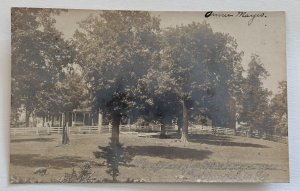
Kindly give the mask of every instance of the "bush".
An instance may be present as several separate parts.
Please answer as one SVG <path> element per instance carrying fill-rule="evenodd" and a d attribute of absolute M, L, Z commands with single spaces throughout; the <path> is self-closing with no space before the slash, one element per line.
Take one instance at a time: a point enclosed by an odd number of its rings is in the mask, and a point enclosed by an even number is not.
<path fill-rule="evenodd" d="M 10 183 L 13 184 L 23 184 L 36 183 L 40 183 L 40 181 L 29 178 L 24 178 L 18 177 L 12 176 L 14 177 L 10 177 Z"/>
<path fill-rule="evenodd" d="M 65 173 L 65 175 L 61 178 L 60 182 L 65 183 L 93 183 L 98 182 L 96 178 L 94 177 L 92 177 L 93 172 L 92 171 L 91 164 L 88 162 L 86 162 L 79 166 L 79 170 L 78 172 L 73 168 L 71 173 Z"/>

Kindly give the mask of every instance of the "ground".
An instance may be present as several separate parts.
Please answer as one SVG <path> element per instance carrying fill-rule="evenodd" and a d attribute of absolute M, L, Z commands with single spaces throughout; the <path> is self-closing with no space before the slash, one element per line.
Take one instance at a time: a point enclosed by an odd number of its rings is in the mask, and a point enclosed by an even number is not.
<path fill-rule="evenodd" d="M 119 170 L 115 177 L 118 182 L 126 182 L 130 181 L 139 182 L 255 182 L 259 181 L 266 182 L 284 182 L 288 181 L 288 148 L 286 144 L 244 137 L 234 136 L 196 135 L 190 135 L 189 143 L 184 144 L 177 138 L 161 139 L 157 136 L 138 136 L 138 134 L 120 134 L 120 141 L 123 145 L 122 161 L 111 160 L 111 154 L 108 146 L 110 134 L 74 134 L 70 136 L 70 145 L 61 145 L 61 135 L 30 136 L 11 136 L 11 154 L 10 175 L 12 179 L 30 179 L 40 182 L 59 182 L 66 173 L 71 173 L 73 168 L 77 170 L 81 163 L 88 162 L 92 165 L 93 177 L 98 180 L 103 181 L 112 180 L 112 176 L 109 172 L 110 169 Z M 47 168 L 46 174 L 33 173 L 40 168 Z"/>

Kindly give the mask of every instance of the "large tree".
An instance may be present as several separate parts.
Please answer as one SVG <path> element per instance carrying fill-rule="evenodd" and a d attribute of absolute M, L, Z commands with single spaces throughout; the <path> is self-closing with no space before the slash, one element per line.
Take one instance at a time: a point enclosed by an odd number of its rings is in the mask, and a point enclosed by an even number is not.
<path fill-rule="evenodd" d="M 279 84 L 278 88 L 279 92 L 276 94 L 274 96 L 271 101 L 271 108 L 274 120 L 274 128 L 277 134 L 283 135 L 287 135 L 288 133 L 288 129 L 287 106 L 287 82 L 285 81 L 280 81 Z"/>
<path fill-rule="evenodd" d="M 250 131 L 250 135 L 252 135 L 253 130 L 257 130 L 260 132 L 264 132 L 266 128 L 271 125 L 266 125 L 270 123 L 269 101 L 269 97 L 271 93 L 268 89 L 264 87 L 263 82 L 269 75 L 268 71 L 265 69 L 263 64 L 260 59 L 257 55 L 253 55 L 249 63 L 247 72 L 247 76 L 244 83 L 243 87 L 243 91 L 241 105 L 242 108 L 240 114 L 240 121 L 246 123 Z"/>
<path fill-rule="evenodd" d="M 35 111 L 38 116 L 50 118 L 60 115 L 63 113 L 69 112 L 76 108 L 81 107 L 88 107 L 88 92 L 86 84 L 80 72 L 77 72 L 73 69 L 69 67 L 69 70 L 65 70 L 61 79 L 54 84 L 46 91 L 42 91 L 38 92 L 37 97 L 43 101 L 38 103 Z"/>
<path fill-rule="evenodd" d="M 125 115 L 132 108 L 136 107 L 136 89 L 137 81 L 144 76 L 151 65 L 156 62 L 158 56 L 159 44 L 157 38 L 157 34 L 159 31 L 159 20 L 151 16 L 149 12 L 129 11 L 106 11 L 94 16 L 92 15 L 80 22 L 79 27 L 74 36 L 75 42 L 78 52 L 78 61 L 84 70 L 85 79 L 89 85 L 91 94 L 93 95 L 93 109 L 102 111 L 107 114 L 112 120 L 112 144 L 119 144 L 119 126 L 122 115 Z"/>
<path fill-rule="evenodd" d="M 52 91 L 54 86 L 60 79 L 62 77 L 63 69 L 67 64 L 72 63 L 73 53 L 69 43 L 62 38 L 62 33 L 56 30 L 55 25 L 55 20 L 52 16 L 60 13 L 60 10 L 45 9 L 13 8 L 12 11 L 12 73 L 12 108 L 17 111 L 22 105 L 25 109 L 26 113 L 26 126 L 29 126 L 29 117 L 45 100 L 42 94 L 46 95 Z"/>
<path fill-rule="evenodd" d="M 188 119 L 192 112 L 204 115 L 208 115 L 214 120 L 218 120 L 214 114 L 219 109 L 228 104 L 230 96 L 234 96 L 238 86 L 237 79 L 241 77 L 243 70 L 240 63 L 242 53 L 237 51 L 237 44 L 234 38 L 226 34 L 218 33 L 213 32 L 212 28 L 206 23 L 193 23 L 183 26 L 178 26 L 174 28 L 169 28 L 163 32 L 161 40 L 162 47 L 161 56 L 161 62 L 158 68 L 159 72 L 163 79 L 157 78 L 160 81 L 156 84 L 161 90 L 159 94 L 167 93 L 173 99 L 169 101 L 169 109 L 177 106 L 177 110 L 181 111 L 182 119 L 182 140 L 186 142 L 188 133 Z"/>
<path fill-rule="evenodd" d="M 182 113 L 180 108 L 181 104 L 179 102 L 177 98 L 177 94 L 173 91 L 173 87 L 176 85 L 172 79 L 167 71 L 161 68 L 161 64 L 159 62 L 152 66 L 148 71 L 144 78 L 140 79 L 138 83 L 139 102 L 140 106 L 137 110 L 144 119 L 148 121 L 155 121 L 161 124 L 161 128 L 160 137 L 165 139 L 166 135 L 166 126 L 171 125 L 172 121 Z"/>

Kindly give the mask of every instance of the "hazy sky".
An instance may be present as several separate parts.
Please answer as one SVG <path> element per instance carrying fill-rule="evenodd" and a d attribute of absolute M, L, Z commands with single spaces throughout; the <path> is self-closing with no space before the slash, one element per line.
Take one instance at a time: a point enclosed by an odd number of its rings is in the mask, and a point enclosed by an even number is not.
<path fill-rule="evenodd" d="M 252 53 L 254 53 L 259 55 L 267 70 L 269 71 L 270 75 L 264 83 L 265 86 L 271 90 L 277 92 L 278 81 L 286 80 L 286 68 L 285 35 L 285 18 L 283 12 L 264 12 L 263 17 L 256 17 L 250 25 L 248 23 L 251 18 L 236 17 L 237 12 L 225 12 L 234 15 L 229 17 L 211 16 L 205 19 L 205 12 L 152 12 L 153 15 L 160 17 L 161 21 L 161 28 L 196 22 L 201 22 L 205 21 L 211 25 L 212 29 L 216 32 L 228 33 L 236 39 L 238 43 L 238 49 L 244 51 L 244 55 L 242 63 L 246 70 Z M 77 22 L 85 18 L 90 14 L 96 14 L 98 11 L 82 10 L 70 10 L 67 12 L 63 13 L 59 16 L 55 16 L 57 21 L 56 25 L 58 29 L 63 32 L 66 38 L 71 38 L 74 32 L 78 26 Z M 221 12 L 213 12 L 216 14 L 221 14 Z M 249 14 L 253 14 L 253 12 L 248 12 Z"/>

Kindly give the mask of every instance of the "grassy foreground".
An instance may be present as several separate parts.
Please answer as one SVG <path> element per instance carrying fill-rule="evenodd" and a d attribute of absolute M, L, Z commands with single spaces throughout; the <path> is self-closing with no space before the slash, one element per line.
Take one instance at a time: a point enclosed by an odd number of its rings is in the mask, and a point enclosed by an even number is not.
<path fill-rule="evenodd" d="M 70 145 L 61 145 L 61 135 L 35 136 L 21 136 L 11 137 L 10 173 L 10 177 L 14 179 L 30 179 L 37 182 L 59 182 L 66 173 L 71 173 L 73 168 L 77 171 L 80 164 L 87 162 L 91 164 L 93 173 L 92 176 L 100 182 L 107 182 L 112 180 L 112 168 L 115 173 L 117 182 L 287 182 L 289 177 L 288 156 L 288 148 L 286 144 L 244 137 L 232 136 L 196 135 L 190 135 L 190 143 L 184 144 L 175 138 L 165 139 L 159 139 L 156 135 L 148 136 L 139 136 L 136 134 L 120 134 L 120 140 L 123 145 L 124 152 L 122 161 L 115 161 L 110 158 L 109 150 L 105 150 L 109 142 L 109 134 L 96 134 L 92 135 L 84 134 L 75 134 L 70 136 Z M 41 174 L 35 173 L 36 169 L 41 167 L 47 169 L 46 174 Z"/>

